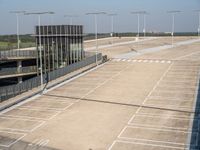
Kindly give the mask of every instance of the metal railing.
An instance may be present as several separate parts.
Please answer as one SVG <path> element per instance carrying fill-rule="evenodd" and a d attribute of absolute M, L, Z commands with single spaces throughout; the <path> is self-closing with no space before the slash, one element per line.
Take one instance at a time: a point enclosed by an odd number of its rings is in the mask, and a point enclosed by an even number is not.
<path fill-rule="evenodd" d="M 40 80 L 40 76 L 38 76 L 31 79 L 25 81 L 21 83 L 0 88 L 0 102 L 4 101 L 10 98 L 15 97 L 15 96 L 27 91 L 31 90 L 36 87 L 40 86 L 41 82 Z M 60 77 L 77 70 L 81 68 L 85 67 L 96 62 L 96 57 L 95 55 L 84 59 L 83 60 L 60 69 L 52 71 L 52 72 L 43 75 L 43 83 L 45 84 Z M 102 59 L 102 54 L 98 54 L 97 59 L 98 57 L 98 61 L 101 61 Z"/>
<path fill-rule="evenodd" d="M 0 76 L 11 75 L 17 74 L 28 73 L 37 72 L 37 67 L 35 66 L 29 66 L 27 67 L 23 67 L 19 68 L 15 67 L 11 68 L 0 68 Z"/>
<path fill-rule="evenodd" d="M 10 50 L 6 51 L 0 51 L 0 60 L 12 58 L 20 58 L 18 57 L 23 58 L 27 58 L 25 57 L 31 58 L 29 57 L 33 58 L 36 58 L 37 54 L 37 51 L 35 50 Z"/>

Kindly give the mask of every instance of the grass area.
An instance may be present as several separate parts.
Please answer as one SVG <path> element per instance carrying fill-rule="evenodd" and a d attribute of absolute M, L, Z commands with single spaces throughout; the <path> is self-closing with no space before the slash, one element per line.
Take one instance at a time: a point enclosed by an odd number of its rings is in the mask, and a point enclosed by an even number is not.
<path fill-rule="evenodd" d="M 0 35 L 0 50 L 9 50 L 16 49 L 17 47 L 17 36 L 15 35 Z M 20 39 L 21 43 L 20 44 L 20 48 L 33 47 L 35 46 L 35 38 L 32 36 L 28 34 L 26 35 L 20 35 Z"/>
<path fill-rule="evenodd" d="M 0 42 L 0 50 L 10 50 L 18 48 L 17 47 L 17 43 L 5 42 Z M 20 43 L 20 48 L 34 47 L 35 45 L 35 43 L 33 42 L 23 42 L 25 43 Z"/>

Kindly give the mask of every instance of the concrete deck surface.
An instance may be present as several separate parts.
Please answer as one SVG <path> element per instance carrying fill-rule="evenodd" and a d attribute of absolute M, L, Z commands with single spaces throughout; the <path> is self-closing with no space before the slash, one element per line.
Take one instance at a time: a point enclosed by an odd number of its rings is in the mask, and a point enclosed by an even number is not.
<path fill-rule="evenodd" d="M 199 80 L 200 58 L 195 55 L 199 53 L 200 44 L 198 42 L 182 47 L 182 46 L 161 51 L 141 55 L 133 58 L 125 59 L 112 59 L 104 65 L 99 66 L 94 70 L 87 73 L 82 76 L 52 90 L 48 90 L 44 95 L 34 97 L 24 102 L 5 111 L 0 114 L 0 150 L 151 150 L 183 150 L 189 147 L 191 136 L 193 137 L 191 142 L 194 149 L 198 150 L 199 132 L 199 118 L 195 115 L 195 110 Z M 143 48 L 160 45 L 168 39 L 163 38 L 153 41 L 146 41 L 148 45 L 143 44 Z M 110 51 L 111 55 L 116 56 L 116 51 L 119 47 L 113 47 Z M 178 37 L 175 42 L 192 39 L 184 37 L 182 38 Z M 151 43 L 158 42 L 153 45 L 149 45 Z"/>

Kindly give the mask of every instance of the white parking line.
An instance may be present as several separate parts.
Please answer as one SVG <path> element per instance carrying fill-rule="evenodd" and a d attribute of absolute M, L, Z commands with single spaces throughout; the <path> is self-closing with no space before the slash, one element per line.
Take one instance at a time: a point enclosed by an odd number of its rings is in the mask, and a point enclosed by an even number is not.
<path fill-rule="evenodd" d="M 29 132 L 32 132 L 41 126 L 46 122 L 44 121 L 39 120 L 27 119 L 21 118 L 17 118 L 3 117 L 1 116 L 0 118 L 11 120 L 27 121 L 32 122 L 36 122 L 39 124 L 34 126 L 36 127 L 33 127 L 33 128 L 29 130 L 25 130 L 17 128 L 10 128 L 4 127 L 0 127 L 1 131 L 3 129 L 7 129 L 13 131 Z"/>
<path fill-rule="evenodd" d="M 149 100 L 150 99 L 165 99 L 177 101 L 182 101 L 180 100 L 185 101 L 186 101 L 190 102 L 194 100 L 194 97 L 186 98 L 181 97 L 177 97 L 173 96 L 175 97 L 171 96 L 150 96 Z"/>
<path fill-rule="evenodd" d="M 186 72 L 190 72 L 197 73 L 198 72 L 197 68 L 196 70 L 192 69 L 174 69 L 174 68 L 169 71 L 171 72 L 184 72 L 182 73 Z"/>
<path fill-rule="evenodd" d="M 164 104 L 166 105 L 164 107 L 163 104 L 148 104 L 147 106 L 151 107 L 155 107 L 166 108 L 176 108 L 177 110 L 177 108 L 181 110 L 188 111 L 192 111 L 192 108 L 190 107 L 185 106 L 184 108 L 184 106 L 176 105 L 171 105 L 173 104 L 168 105 Z"/>
<path fill-rule="evenodd" d="M 120 139 L 134 140 L 145 141 L 160 143 L 166 144 L 170 144 L 179 145 L 188 146 L 188 144 L 182 143 L 173 142 L 158 140 L 144 139 L 138 138 L 134 138 L 123 136 L 122 137 L 123 132 L 121 132 L 121 134 L 117 137 Z M 159 129 L 147 127 L 140 127 L 126 126 L 126 127 L 124 131 L 128 128 L 134 128 L 138 129 L 136 128 L 142 129 L 146 129 L 152 131 L 159 131 L 163 132 L 164 130 L 164 132 L 179 133 L 183 133 L 188 134 L 192 132 L 182 131 L 177 130 L 177 131 L 165 129 Z M 197 132 L 196 135 L 197 137 Z"/>
<path fill-rule="evenodd" d="M 11 132 L 7 131 L 0 131 L 0 133 L 5 133 L 17 135 L 21 135 L 18 139 L 14 139 L 16 140 L 11 143 L 6 145 L 3 144 L 0 144 L 0 146 L 4 147 L 8 147 L 7 148 L 13 145 L 26 136 L 26 134 L 24 133 Z"/>
<path fill-rule="evenodd" d="M 59 114 L 61 111 L 59 112 L 60 111 L 55 111 L 55 114 L 54 114 L 49 117 L 41 118 L 43 117 L 34 117 L 22 115 L 7 115 L 3 114 L 2 116 L 4 117 L 8 117 L 21 118 L 22 117 L 26 119 L 31 119 L 40 120 L 47 121 L 45 120 L 50 120 Z M 36 110 L 34 111 L 38 111 L 40 110 Z M 28 108 L 23 108 L 26 109 Z M 28 110 L 30 110 L 29 108 Z"/>
<path fill-rule="evenodd" d="M 163 117 L 161 116 L 166 117 L 164 116 L 169 117 L 169 115 L 164 115 L 156 113 L 150 113 L 152 112 L 147 113 L 143 113 L 139 112 L 138 115 L 145 115 L 154 116 L 158 116 Z M 185 115 L 175 115 L 171 114 L 173 115 L 170 114 L 170 117 L 181 118 L 185 118 L 185 119 L 189 118 L 193 119 L 194 117 L 190 115 L 191 116 Z"/>
<path fill-rule="evenodd" d="M 87 93 L 78 100 L 76 101 L 78 101 L 84 98 L 93 92 L 100 87 L 108 82 L 114 78 L 118 76 L 125 70 L 131 66 L 132 65 L 128 65 L 120 71 L 113 75 L 109 78 L 100 84 L 98 85 Z"/>
<path fill-rule="evenodd" d="M 33 149 L 37 147 L 38 148 L 39 147 L 43 147 L 47 145 L 50 141 L 49 139 L 36 139 L 31 143 L 27 145 L 32 148 L 33 148 Z"/>
<path fill-rule="evenodd" d="M 159 85 L 159 87 L 164 88 L 164 87 L 169 88 L 183 89 L 185 88 L 188 89 L 186 88 L 191 89 L 195 89 L 196 87 L 196 85 L 187 85 L 187 87 L 185 87 L 181 85 L 170 84 L 164 83 L 166 84 L 161 83 L 163 84 Z"/>
<path fill-rule="evenodd" d="M 175 150 L 183 150 L 186 148 L 171 146 L 162 145 L 152 144 L 139 142 L 135 142 L 120 140 L 115 140 L 111 146 L 108 150 L 112 150 L 112 149 L 116 143 L 130 144 L 147 146 L 150 147 L 148 146 L 164 148 Z"/>
<path fill-rule="evenodd" d="M 176 127 L 172 127 L 164 125 L 153 125 L 147 124 L 135 123 L 133 119 L 132 122 L 127 125 L 132 126 L 130 125 L 134 126 L 145 127 L 155 128 L 170 129 L 178 131 L 176 130 L 183 130 L 192 132 L 191 131 L 193 130 L 189 129 L 189 123 L 187 128 Z M 192 119 L 176 118 L 174 118 L 170 117 L 170 119 L 176 120 L 180 120 L 180 121 L 184 120 L 187 121 L 188 124 L 191 120 L 194 120 Z M 149 118 L 148 117 L 153 119 L 154 118 L 162 118 L 160 119 L 164 118 L 160 116 L 145 116 L 145 117 Z M 196 121 L 200 122 L 197 120 L 196 120 Z"/>
<path fill-rule="evenodd" d="M 15 109 L 24 110 L 29 110 L 38 111 L 38 109 L 30 108 L 32 109 L 28 108 L 24 108 L 20 107 L 19 108 L 15 108 Z M 43 111 L 48 112 L 55 112 L 56 113 L 61 111 L 49 110 L 41 110 L 42 113 L 42 111 L 45 112 Z"/>
<path fill-rule="evenodd" d="M 200 52 L 194 52 L 186 55 L 180 56 L 182 57 L 178 57 L 175 59 L 179 60 L 183 58 L 191 56 L 195 54 L 199 54 Z"/>
<path fill-rule="evenodd" d="M 188 120 L 186 121 L 192 120 L 195 118 L 188 119 L 188 116 L 184 118 L 181 117 L 181 118 L 178 116 L 173 116 L 169 115 L 171 116 L 167 115 L 161 115 L 163 116 L 159 115 L 154 115 L 146 113 L 147 114 L 139 113 L 135 115 L 138 116 L 143 116 L 148 117 L 161 118 L 166 117 L 171 119 L 184 120 Z M 132 119 L 132 121 L 133 121 L 133 120 Z"/>
<path fill-rule="evenodd" d="M 179 90 L 173 90 L 175 91 L 167 90 L 159 90 L 159 88 L 156 88 L 156 91 L 152 92 L 155 94 L 170 94 L 177 95 L 181 94 L 185 95 L 189 95 L 193 96 L 195 93 L 194 92 L 190 92 L 185 90 L 186 91 L 182 90 L 183 91 Z"/>
<path fill-rule="evenodd" d="M 168 79 L 173 80 L 184 80 L 193 82 L 196 81 L 196 77 L 193 78 L 189 77 L 183 77 L 171 76 L 172 77 L 167 76 L 166 78 L 165 76 L 165 80 L 170 80 Z"/>
<path fill-rule="evenodd" d="M 30 106 L 21 106 L 20 108 L 30 109 L 42 111 L 46 110 L 59 111 L 63 111 L 67 109 L 75 103 L 79 101 L 77 100 L 75 100 L 74 103 L 71 103 L 67 106 L 61 109 L 56 108 L 54 107 L 55 108 L 49 107 L 44 107 Z"/>
<path fill-rule="evenodd" d="M 166 71 L 165 71 L 161 77 L 156 83 L 153 88 L 146 97 L 143 102 L 142 105 L 144 105 L 146 101 L 147 101 L 149 97 L 154 91 L 163 79 L 169 71 L 173 65 L 173 64 L 174 63 L 170 64 Z M 139 111 L 140 111 L 142 107 L 139 107 L 135 113 L 133 115 L 128 122 L 128 124 L 131 123 L 131 122 L 137 113 L 139 113 Z M 120 137 L 120 135 L 125 131 L 126 127 L 126 125 L 121 131 L 118 136 L 119 139 Z M 109 149 L 112 148 L 113 144 L 112 144 Z"/>
<path fill-rule="evenodd" d="M 165 117 L 174 119 L 187 120 L 191 120 L 196 119 L 187 115 L 177 115 L 169 114 L 171 115 L 167 114 L 159 114 L 155 113 L 157 114 L 149 113 L 140 113 L 140 112 L 136 115 L 139 116 L 145 116 L 150 117 L 161 118 Z"/>
<path fill-rule="evenodd" d="M 53 97 L 52 96 L 44 95 L 43 98 L 39 99 L 36 99 L 34 102 L 44 103 L 53 104 L 51 103 L 56 104 L 69 104 L 71 100 L 69 97 L 68 101 L 66 98 L 62 98 L 56 99 Z"/>
<path fill-rule="evenodd" d="M 149 98 L 152 94 L 163 79 L 169 71 L 171 68 L 173 64 L 171 64 L 168 68 L 163 74 L 161 77 L 156 83 L 153 88 L 145 98 L 142 104 L 143 106 L 145 103 Z M 131 120 L 132 120 L 137 113 L 139 112 L 142 107 L 139 107 L 136 112 L 131 118 L 129 121 L 128 122 L 129 125 L 130 121 Z"/>
<path fill-rule="evenodd" d="M 73 78 L 61 83 L 46 91 L 47 92 L 51 91 L 68 83 L 89 73 L 107 64 L 108 63 L 104 63 L 104 64 L 98 66 L 94 68 L 79 75 Z M 1 112 L 0 111 L 0 115 L 5 113 L 16 108 L 20 106 L 36 99 L 42 96 L 43 95 L 38 94 L 30 98 L 25 101 L 21 102 L 20 103 L 13 106 Z M 19 130 L 17 131 L 28 132 L 32 132 L 34 131 L 46 123 L 46 121 L 41 121 L 41 124 L 40 124 L 31 130 Z M 72 103 L 63 110 L 65 110 L 72 106 L 75 103 Z M 13 131 L 16 129 L 12 129 L 6 128 L 12 131 Z M 28 107 L 26 108 L 30 109 L 33 107 Z M 22 138 L 25 136 L 26 136 L 25 134 Z M 18 141 L 19 140 L 15 141 L 18 142 Z M 60 111 L 59 109 L 58 111 Z"/>
<path fill-rule="evenodd" d="M 149 63 L 152 63 L 153 61 L 154 60 L 150 60 Z"/>
<path fill-rule="evenodd" d="M 165 63 L 165 60 L 162 60 L 161 63 Z"/>
<path fill-rule="evenodd" d="M 174 80 L 176 81 L 170 80 L 169 81 L 163 80 L 162 83 L 169 84 L 169 83 L 178 84 L 190 84 L 188 85 L 193 84 L 197 85 L 196 84 L 196 82 L 192 81 L 194 82 L 184 81 L 186 82 L 182 81 L 178 81 Z"/>
<path fill-rule="evenodd" d="M 147 60 L 143 60 L 144 63 L 147 63 L 149 61 Z"/>

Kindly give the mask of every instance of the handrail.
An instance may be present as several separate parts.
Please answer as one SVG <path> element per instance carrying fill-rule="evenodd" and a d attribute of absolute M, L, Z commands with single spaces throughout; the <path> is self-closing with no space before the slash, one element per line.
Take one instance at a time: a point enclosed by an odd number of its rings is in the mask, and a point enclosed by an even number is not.
<path fill-rule="evenodd" d="M 25 73 L 36 72 L 37 71 L 37 67 L 35 66 L 31 66 L 27 67 L 23 67 L 19 68 L 15 67 L 9 68 L 0 68 L 0 76 L 7 75 L 18 74 Z"/>
<path fill-rule="evenodd" d="M 36 57 L 37 55 L 37 51 L 35 50 L 8 50 L 6 51 L 0 51 L 0 59 L 4 59 L 16 57 Z"/>
<path fill-rule="evenodd" d="M 40 86 L 41 82 L 40 80 L 40 76 L 38 76 L 33 78 L 32 78 L 21 83 L 20 83 L 13 85 L 8 86 L 0 87 L 0 102 L 8 99 L 20 94 L 29 90 L 31 90 L 36 87 Z M 86 58 L 80 61 L 60 69 L 55 70 L 43 75 L 43 83 L 48 83 L 48 82 L 56 79 L 67 74 L 77 70 L 81 68 L 85 67 L 96 62 L 96 55 L 93 55 L 93 56 Z M 23 69 L 23 66 L 21 71 L 30 71 L 31 69 L 35 69 L 35 65 L 33 68 L 25 67 Z M 102 61 L 102 54 L 99 53 L 97 56 L 98 61 Z"/>

